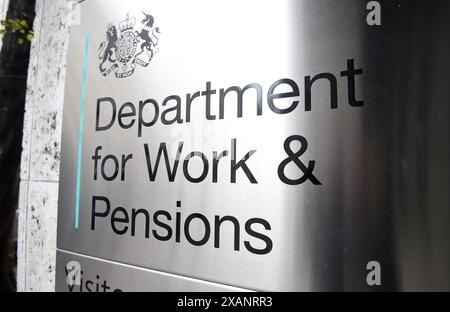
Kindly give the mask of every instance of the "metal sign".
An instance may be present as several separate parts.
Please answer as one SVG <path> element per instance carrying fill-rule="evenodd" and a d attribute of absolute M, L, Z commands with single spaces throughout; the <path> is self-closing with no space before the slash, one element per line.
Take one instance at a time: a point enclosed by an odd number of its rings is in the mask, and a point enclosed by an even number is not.
<path fill-rule="evenodd" d="M 71 27 L 65 95 L 58 228 L 58 248 L 57 289 L 70 291 L 75 277 L 66 266 L 71 261 L 81 261 L 81 270 L 116 281 L 116 287 L 131 290 L 221 289 L 229 286 L 250 290 L 281 291 L 368 289 L 369 263 L 379 263 L 385 278 L 373 285 L 392 289 L 395 276 L 391 241 L 402 242 L 402 236 L 391 238 L 397 205 L 387 195 L 395 188 L 395 159 L 385 145 L 397 123 L 389 114 L 399 106 L 389 94 L 396 82 L 378 68 L 391 64 L 389 59 L 379 58 L 377 30 L 367 25 L 367 6 L 351 1 L 226 1 L 149 1 L 89 0 L 80 4 L 80 24 Z M 160 272 L 176 281 L 161 282 Z M 193 281 L 213 283 L 192 288 Z M 177 283 L 180 276 L 190 280 Z"/>

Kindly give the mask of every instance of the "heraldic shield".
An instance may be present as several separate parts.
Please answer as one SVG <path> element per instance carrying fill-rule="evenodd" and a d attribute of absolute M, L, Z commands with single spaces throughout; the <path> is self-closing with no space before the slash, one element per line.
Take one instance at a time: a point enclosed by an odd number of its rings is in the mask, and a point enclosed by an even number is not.
<path fill-rule="evenodd" d="M 136 18 L 132 17 L 128 14 L 125 20 L 119 23 L 118 29 L 113 23 L 107 24 L 106 40 L 100 44 L 99 51 L 99 58 L 100 62 L 99 69 L 103 76 L 107 76 L 114 72 L 116 78 L 125 78 L 133 75 L 137 65 L 145 68 L 149 65 L 153 57 L 158 51 L 158 44 L 160 31 L 158 27 L 154 27 L 154 19 L 152 15 L 143 12 L 144 17 L 140 25 L 136 26 Z"/>

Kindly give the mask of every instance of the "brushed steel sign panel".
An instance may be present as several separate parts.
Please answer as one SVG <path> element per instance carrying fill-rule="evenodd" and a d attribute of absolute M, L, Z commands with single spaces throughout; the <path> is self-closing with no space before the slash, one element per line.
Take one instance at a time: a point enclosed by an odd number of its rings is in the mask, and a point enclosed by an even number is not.
<path fill-rule="evenodd" d="M 254 290 L 369 290 L 367 264 L 374 260 L 382 266 L 382 282 L 377 289 L 388 290 L 449 289 L 448 272 L 449 252 L 448 176 L 435 173 L 448 171 L 448 125 L 439 117 L 448 113 L 442 75 L 443 50 L 434 48 L 419 55 L 407 34 L 415 30 L 420 41 L 427 37 L 420 29 L 433 31 L 448 24 L 431 6 L 385 4 L 383 15 L 388 26 L 368 26 L 366 6 L 360 1 L 234 1 L 145 1 L 91 0 L 81 3 L 80 25 L 71 28 L 65 95 L 58 228 L 58 248 L 121 263 Z M 435 19 L 425 19 L 420 12 L 426 12 Z M 418 93 L 425 84 L 430 92 Z M 410 12 L 416 21 L 410 24 Z"/>
<path fill-rule="evenodd" d="M 56 291 L 61 292 L 142 292 L 166 291 L 187 292 L 214 292 L 219 291 L 224 292 L 249 291 L 245 289 L 237 288 L 184 277 L 150 270 L 122 264 L 63 251 L 57 251 L 57 258 L 56 285 Z"/>

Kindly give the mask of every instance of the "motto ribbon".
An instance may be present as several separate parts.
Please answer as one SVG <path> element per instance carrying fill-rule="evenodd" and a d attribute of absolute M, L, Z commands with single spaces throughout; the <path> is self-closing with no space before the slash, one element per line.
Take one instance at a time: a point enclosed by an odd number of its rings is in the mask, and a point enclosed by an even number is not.
<path fill-rule="evenodd" d="M 142 67 L 147 67 L 150 63 L 152 57 L 147 61 L 145 61 L 139 58 L 135 58 L 131 64 L 130 67 L 132 68 L 123 72 L 120 72 L 120 68 L 118 64 L 114 64 L 107 69 L 102 73 L 105 77 L 109 75 L 113 72 L 115 73 L 116 78 L 125 78 L 131 76 L 134 72 L 136 68 L 136 64 Z"/>

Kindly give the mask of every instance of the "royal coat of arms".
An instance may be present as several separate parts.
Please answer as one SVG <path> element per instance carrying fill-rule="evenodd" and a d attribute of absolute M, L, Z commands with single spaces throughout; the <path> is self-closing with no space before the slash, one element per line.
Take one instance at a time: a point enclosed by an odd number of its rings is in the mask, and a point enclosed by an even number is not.
<path fill-rule="evenodd" d="M 106 41 L 102 42 L 99 48 L 99 55 L 100 63 L 99 68 L 104 77 L 114 72 L 117 78 L 125 78 L 133 75 L 137 65 L 143 67 L 147 67 L 155 54 L 158 52 L 158 37 L 160 33 L 159 28 L 154 26 L 154 20 L 153 16 L 143 12 L 144 16 L 140 26 L 136 27 L 136 18 L 127 15 L 126 19 L 119 24 L 120 37 L 115 25 L 111 23 L 107 26 L 106 37 Z"/>

